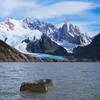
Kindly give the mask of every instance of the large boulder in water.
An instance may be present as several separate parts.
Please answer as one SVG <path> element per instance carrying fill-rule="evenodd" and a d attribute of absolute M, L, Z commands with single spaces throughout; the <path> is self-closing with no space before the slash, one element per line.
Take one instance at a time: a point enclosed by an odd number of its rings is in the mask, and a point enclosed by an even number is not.
<path fill-rule="evenodd" d="M 39 80 L 33 83 L 29 83 L 25 82 L 21 84 L 20 91 L 27 91 L 39 93 L 43 93 L 48 91 L 49 90 L 53 88 L 53 85 L 52 80 L 48 79 L 43 79 Z"/>

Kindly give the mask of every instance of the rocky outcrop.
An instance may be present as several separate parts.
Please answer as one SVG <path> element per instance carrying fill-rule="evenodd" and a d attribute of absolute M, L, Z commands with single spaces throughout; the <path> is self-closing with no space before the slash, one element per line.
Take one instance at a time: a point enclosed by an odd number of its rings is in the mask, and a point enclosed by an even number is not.
<path fill-rule="evenodd" d="M 84 47 L 80 47 L 80 46 L 76 48 L 74 48 L 73 52 L 75 57 L 80 58 L 94 59 L 99 59 L 100 61 L 100 33 L 92 40 L 94 41 L 90 42 L 92 43 Z"/>
<path fill-rule="evenodd" d="M 0 62 L 28 62 L 37 61 L 41 61 L 41 60 L 35 57 L 30 57 L 21 53 L 15 49 L 11 47 L 2 41 L 0 39 Z"/>
<path fill-rule="evenodd" d="M 67 20 L 66 24 L 65 24 L 58 30 L 60 31 L 59 36 L 59 40 L 62 41 L 60 40 L 65 40 L 69 42 L 70 43 L 81 45 L 86 45 L 90 43 L 91 41 L 90 37 L 88 36 L 86 35 L 88 34 L 81 33 L 80 29 L 76 26 L 75 27 L 72 23 L 71 25 Z"/>
<path fill-rule="evenodd" d="M 35 53 L 42 53 L 55 55 L 60 56 L 68 56 L 69 55 L 65 49 L 61 46 L 57 44 L 48 37 L 47 35 L 43 34 L 41 38 L 41 40 L 38 40 L 34 41 L 34 40 L 30 42 L 27 44 L 27 48 L 26 48 L 28 52 Z"/>
<path fill-rule="evenodd" d="M 33 83 L 27 83 L 25 82 L 21 84 L 20 91 L 27 91 L 39 93 L 43 93 L 48 91 L 49 90 L 53 88 L 53 85 L 52 80 L 48 79 L 43 79 L 39 80 Z"/>

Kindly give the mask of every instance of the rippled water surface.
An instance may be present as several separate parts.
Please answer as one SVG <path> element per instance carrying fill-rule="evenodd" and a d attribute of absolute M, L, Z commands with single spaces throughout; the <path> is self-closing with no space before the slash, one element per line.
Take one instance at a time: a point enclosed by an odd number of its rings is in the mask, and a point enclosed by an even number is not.
<path fill-rule="evenodd" d="M 0 63 L 0 100 L 100 100 L 100 63 Z M 49 78 L 53 80 L 54 85 L 55 89 L 47 93 L 41 94 L 35 94 L 26 92 L 22 93 L 20 93 L 19 89 L 22 82 L 33 82 L 36 80 L 44 78 Z"/>

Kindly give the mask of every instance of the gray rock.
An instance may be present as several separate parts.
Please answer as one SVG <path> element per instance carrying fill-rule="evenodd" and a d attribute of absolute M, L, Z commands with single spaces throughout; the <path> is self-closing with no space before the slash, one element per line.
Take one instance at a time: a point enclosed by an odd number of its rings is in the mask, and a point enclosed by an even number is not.
<path fill-rule="evenodd" d="M 48 91 L 49 90 L 53 88 L 53 85 L 52 80 L 48 79 L 43 79 L 39 80 L 33 83 L 29 83 L 25 82 L 21 84 L 20 91 L 27 91 L 39 93 L 43 93 Z"/>

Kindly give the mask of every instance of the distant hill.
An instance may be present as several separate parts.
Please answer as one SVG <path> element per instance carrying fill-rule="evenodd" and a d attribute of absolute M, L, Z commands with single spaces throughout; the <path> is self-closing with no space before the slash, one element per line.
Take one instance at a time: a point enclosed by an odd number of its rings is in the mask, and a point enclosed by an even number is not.
<path fill-rule="evenodd" d="M 89 45 L 82 47 L 78 46 L 80 47 L 74 48 L 73 53 L 75 57 L 80 58 L 94 59 L 99 59 L 100 61 L 100 32 L 93 40 Z"/>

